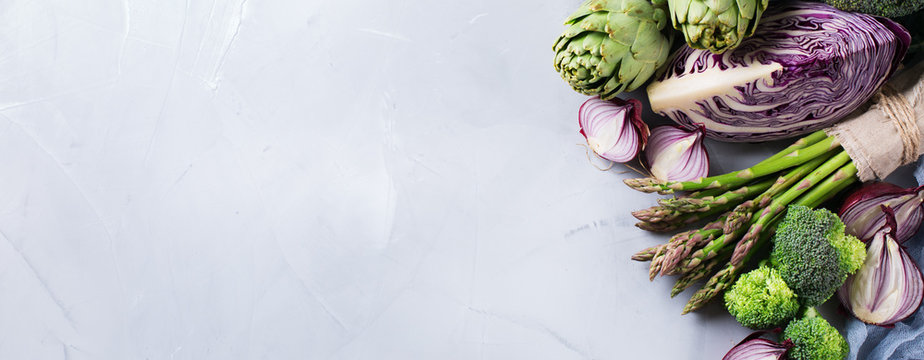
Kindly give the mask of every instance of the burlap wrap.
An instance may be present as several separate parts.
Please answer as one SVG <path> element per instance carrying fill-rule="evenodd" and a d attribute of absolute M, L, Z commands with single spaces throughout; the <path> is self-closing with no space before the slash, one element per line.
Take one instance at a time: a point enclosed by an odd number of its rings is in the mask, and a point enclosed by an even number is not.
<path fill-rule="evenodd" d="M 859 180 L 866 181 L 883 179 L 898 167 L 915 161 L 924 150 L 921 144 L 924 134 L 924 71 L 924 62 L 894 76 L 873 99 L 873 104 L 867 108 L 862 108 L 825 132 L 830 135 L 835 136 L 857 167 Z"/>

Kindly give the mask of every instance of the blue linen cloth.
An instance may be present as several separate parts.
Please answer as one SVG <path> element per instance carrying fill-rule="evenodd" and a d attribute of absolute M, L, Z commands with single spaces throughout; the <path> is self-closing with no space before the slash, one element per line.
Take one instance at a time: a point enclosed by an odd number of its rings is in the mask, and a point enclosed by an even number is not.
<path fill-rule="evenodd" d="M 894 328 L 886 328 L 878 326 L 865 324 L 852 317 L 846 322 L 846 336 L 850 345 L 849 359 L 866 360 L 903 359 L 924 359 L 924 310 L 919 308 L 912 316 L 899 323 L 895 324 Z M 911 257 L 916 260 L 919 267 L 924 266 L 924 231 L 919 231 L 913 238 L 905 242 L 906 249 Z M 918 161 L 914 174 L 918 184 L 924 184 L 924 157 Z"/>

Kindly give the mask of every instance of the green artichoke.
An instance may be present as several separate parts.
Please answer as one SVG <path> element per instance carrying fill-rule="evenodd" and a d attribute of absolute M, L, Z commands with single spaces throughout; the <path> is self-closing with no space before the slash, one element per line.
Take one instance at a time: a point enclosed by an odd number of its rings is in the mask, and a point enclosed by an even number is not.
<path fill-rule="evenodd" d="M 624 91 L 631 91 L 641 86 L 665 63 L 670 51 L 672 36 L 667 17 L 667 0 L 588 0 L 564 22 L 568 27 L 555 43 L 553 47 L 556 53 L 554 67 L 575 91 L 588 95 L 596 95 L 603 99 L 609 99 Z"/>
<path fill-rule="evenodd" d="M 768 5 L 768 0 L 668 0 L 671 17 L 674 28 L 682 31 L 689 46 L 693 48 L 708 50 L 714 53 L 720 53 L 738 46 L 743 39 L 753 34 L 758 24 L 760 17 Z"/>

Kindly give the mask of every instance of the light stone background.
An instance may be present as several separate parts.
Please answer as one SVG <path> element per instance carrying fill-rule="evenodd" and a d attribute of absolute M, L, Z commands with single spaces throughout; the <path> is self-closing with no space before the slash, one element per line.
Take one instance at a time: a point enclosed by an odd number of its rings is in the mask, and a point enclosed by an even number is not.
<path fill-rule="evenodd" d="M 620 180 L 633 175 L 622 166 L 603 173 L 589 164 L 574 117 L 584 97 L 571 91 L 553 70 L 551 44 L 578 1 L 297 1 L 7 0 L 0 3 L 0 345 L 2 359 L 717 359 L 748 333 L 716 306 L 686 317 L 678 314 L 691 292 L 669 299 L 670 278 L 648 282 L 646 264 L 629 261 L 632 252 L 666 239 L 634 228 L 629 211 L 653 204 L 656 196 L 629 191 Z M 779 146 L 710 144 L 714 172 L 744 167 Z"/>

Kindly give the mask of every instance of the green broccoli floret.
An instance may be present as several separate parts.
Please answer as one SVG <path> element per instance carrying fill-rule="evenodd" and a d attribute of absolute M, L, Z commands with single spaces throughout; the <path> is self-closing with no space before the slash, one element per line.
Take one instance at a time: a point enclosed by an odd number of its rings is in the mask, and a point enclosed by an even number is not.
<path fill-rule="evenodd" d="M 824 209 L 814 210 L 805 206 L 791 205 L 788 209 L 786 215 L 779 225 L 773 239 L 773 249 L 770 256 L 771 264 L 779 270 L 781 277 L 800 299 L 803 306 L 814 307 L 828 300 L 844 282 L 849 275 L 857 271 L 862 265 L 866 257 L 865 245 L 856 238 L 844 233 L 845 226 L 836 214 Z"/>
<path fill-rule="evenodd" d="M 858 12 L 887 17 L 899 17 L 908 15 L 924 8 L 924 0 L 825 0 L 826 3 L 841 10 Z"/>
<path fill-rule="evenodd" d="M 801 318 L 790 322 L 781 336 L 784 341 L 788 339 L 793 343 L 793 347 L 786 353 L 791 360 L 840 360 L 845 358 L 849 351 L 849 346 L 846 340 L 837 330 L 818 314 L 814 308 L 809 308 Z"/>
<path fill-rule="evenodd" d="M 740 276 L 724 295 L 725 305 L 729 312 L 743 326 L 754 329 L 766 329 L 780 326 L 796 316 L 800 306 L 795 293 L 789 288 L 777 270 L 762 264 L 760 267 Z"/>

